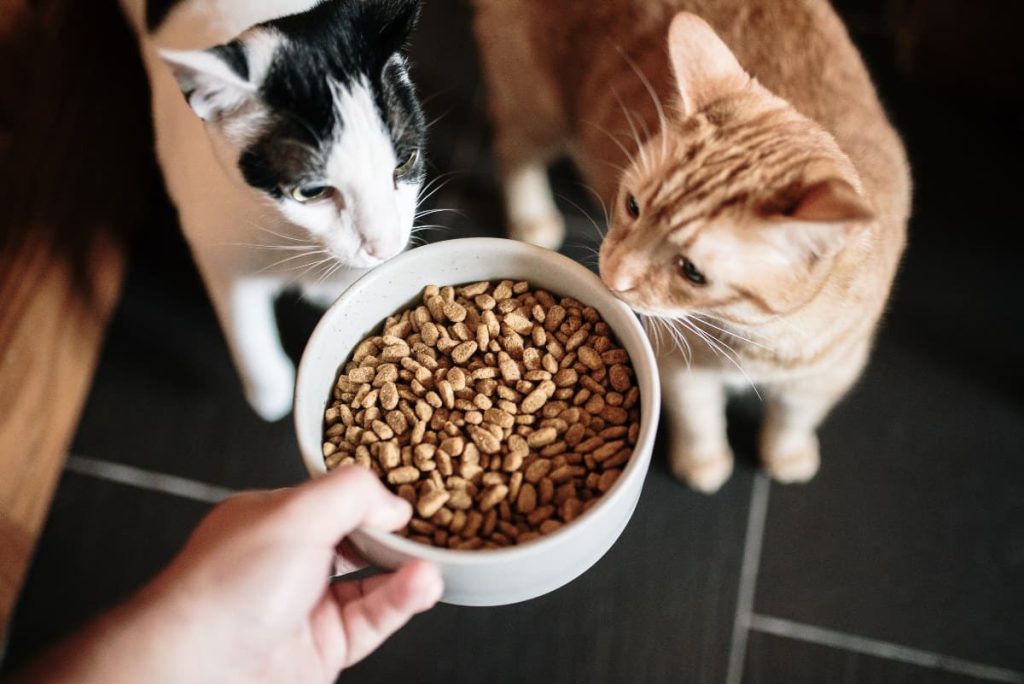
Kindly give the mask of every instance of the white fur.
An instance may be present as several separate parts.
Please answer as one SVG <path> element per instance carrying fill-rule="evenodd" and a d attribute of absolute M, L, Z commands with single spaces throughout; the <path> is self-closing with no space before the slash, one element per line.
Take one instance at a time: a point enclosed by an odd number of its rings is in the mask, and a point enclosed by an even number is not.
<path fill-rule="evenodd" d="M 376 110 L 369 85 L 363 81 L 350 88 L 334 87 L 335 107 L 343 113 L 345 124 L 327 160 L 326 168 L 330 184 L 338 189 L 344 210 L 336 211 L 336 203 L 324 202 L 304 204 L 284 202 L 281 212 L 292 222 L 306 229 L 344 262 L 357 267 L 370 267 L 399 253 L 409 240 L 415 209 L 417 187 L 407 183 L 394 184 L 392 173 L 399 162 L 394 153 L 389 136 Z"/>
<path fill-rule="evenodd" d="M 391 174 L 398 161 L 365 83 L 336 95 L 346 126 L 329 156 L 324 184 L 339 188 L 344 205 L 328 201 L 303 205 L 287 198 L 278 203 L 245 183 L 237 167 L 237 147 L 260 127 L 261 107 L 242 105 L 243 113 L 218 122 L 217 111 L 236 107 L 265 72 L 278 38 L 266 30 L 245 35 L 250 69 L 249 83 L 201 53 L 192 52 L 230 41 L 255 24 L 311 9 L 318 0 L 190 0 L 175 8 L 155 34 L 144 31 L 144 0 L 122 0 L 123 8 L 136 29 L 151 85 L 157 150 L 168 191 L 179 212 L 180 223 L 208 289 L 250 404 L 262 418 L 275 421 L 291 409 L 295 370 L 280 345 L 272 303 L 283 288 L 297 283 L 309 299 L 326 305 L 363 271 L 398 253 L 407 243 L 414 216 L 419 185 L 400 183 L 396 190 Z M 188 70 L 207 90 L 195 113 L 187 104 L 170 66 Z M 338 265 L 325 282 L 317 279 Z M 293 248 L 309 247 L 309 254 Z"/>
<path fill-rule="evenodd" d="M 510 237 L 549 249 L 557 249 L 563 242 L 565 235 L 564 220 L 555 204 L 547 174 L 546 166 L 542 163 L 526 163 L 509 170 L 506 174 L 503 184 L 506 212 Z"/>

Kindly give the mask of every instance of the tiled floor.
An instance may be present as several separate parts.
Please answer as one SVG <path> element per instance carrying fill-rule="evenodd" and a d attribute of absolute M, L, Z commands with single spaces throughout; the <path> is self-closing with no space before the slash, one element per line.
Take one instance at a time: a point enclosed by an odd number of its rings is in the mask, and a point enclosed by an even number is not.
<path fill-rule="evenodd" d="M 885 72 L 885 52 L 873 50 L 882 88 L 910 147 L 918 187 L 910 250 L 892 308 L 865 379 L 829 420 L 821 435 L 825 457 L 821 473 L 809 486 L 779 487 L 756 473 L 751 445 L 756 401 L 739 404 L 731 423 L 741 462 L 735 477 L 713 498 L 695 494 L 671 479 L 658 453 L 634 519 L 612 551 L 578 581 L 544 598 L 495 610 L 441 606 L 421 617 L 343 678 L 353 681 L 467 682 L 483 681 L 608 682 L 1024 682 L 1024 393 L 1024 311 L 1019 259 L 1003 242 L 1006 228 L 1021 223 L 1015 181 L 984 162 L 991 149 L 1021 159 L 1024 119 L 925 93 Z M 131 591 L 171 556 L 210 503 L 236 488 L 286 485 L 303 479 L 289 421 L 262 424 L 245 406 L 208 303 L 166 206 L 154 206 L 151 227 L 140 243 L 63 482 L 13 624 L 6 665 L 13 666 Z M 454 172 L 435 202 L 461 209 L 438 238 L 498 232 L 501 218 L 482 116 L 482 96 L 461 8 L 440 0 L 428 4 L 416 52 L 419 84 L 432 115 L 445 115 L 434 127 L 431 156 L 437 173 Z M 572 224 L 567 252 L 585 261 L 598 236 L 572 203 L 592 207 L 569 170 L 555 173 Z M 279 306 L 288 347 L 298 355 L 317 313 L 289 300 Z"/>

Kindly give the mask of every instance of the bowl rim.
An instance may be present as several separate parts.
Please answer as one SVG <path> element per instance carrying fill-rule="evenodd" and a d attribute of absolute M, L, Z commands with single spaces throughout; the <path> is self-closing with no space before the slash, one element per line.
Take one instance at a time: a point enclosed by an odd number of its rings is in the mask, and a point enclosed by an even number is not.
<path fill-rule="evenodd" d="M 598 502 L 571 522 L 550 533 L 541 536 L 522 545 L 498 549 L 459 550 L 420 544 L 389 531 L 361 528 L 352 533 L 357 537 L 364 536 L 398 553 L 446 565 L 479 565 L 544 553 L 554 549 L 568 535 L 579 534 L 597 518 L 597 513 L 627 495 L 624 484 L 632 478 L 645 476 L 653 448 L 660 415 L 660 385 L 655 352 L 635 313 L 622 301 L 614 297 L 598 276 L 581 264 L 560 253 L 515 240 L 500 238 L 475 237 L 447 240 L 428 244 L 405 252 L 367 272 L 351 283 L 323 314 L 306 344 L 297 370 L 294 397 L 293 423 L 302 460 L 312 479 L 328 473 L 322 462 L 320 443 L 307 444 L 301 424 L 305 406 L 315 398 L 304 399 L 300 394 L 304 379 L 311 371 L 311 350 L 322 345 L 332 332 L 328 321 L 336 310 L 389 273 L 402 270 L 406 263 L 450 251 L 456 242 L 460 246 L 507 253 L 510 249 L 555 263 L 581 279 L 591 281 L 596 297 L 604 299 L 599 308 L 614 307 L 627 314 L 627 327 L 639 342 L 639 359 L 631 350 L 630 359 L 635 370 L 641 362 L 649 371 L 650 380 L 647 387 L 640 385 L 640 372 L 636 374 L 641 393 L 641 412 L 639 433 L 630 459 L 612 487 L 599 498 Z M 625 345 L 622 332 L 602 315 L 621 344 Z M 381 321 L 392 312 L 382 313 Z M 321 465 L 319 469 L 312 466 L 313 461 Z M 587 305 L 598 307 L 592 300 Z"/>

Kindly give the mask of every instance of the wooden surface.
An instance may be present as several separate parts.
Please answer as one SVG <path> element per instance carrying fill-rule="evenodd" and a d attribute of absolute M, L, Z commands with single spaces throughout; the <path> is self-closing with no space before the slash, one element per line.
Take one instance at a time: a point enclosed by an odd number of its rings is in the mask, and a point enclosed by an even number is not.
<path fill-rule="evenodd" d="M 131 39 L 111 0 L 93 3 L 5 0 L 0 6 L 0 145 L 0 635 L 7 624 L 43 524 L 91 379 L 107 322 L 117 300 L 124 271 L 127 228 L 136 222 L 154 178 L 146 161 L 149 137 L 144 86 Z"/>

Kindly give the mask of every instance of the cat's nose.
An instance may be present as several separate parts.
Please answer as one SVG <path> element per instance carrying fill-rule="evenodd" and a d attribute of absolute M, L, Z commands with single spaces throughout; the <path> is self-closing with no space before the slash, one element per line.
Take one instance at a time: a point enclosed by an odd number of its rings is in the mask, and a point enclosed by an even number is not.
<path fill-rule="evenodd" d="M 633 289 L 636 283 L 635 278 L 631 275 L 622 271 L 614 271 L 602 270 L 601 279 L 609 289 L 615 292 L 625 292 Z"/>
<path fill-rule="evenodd" d="M 388 239 L 381 237 L 364 240 L 362 243 L 362 250 L 369 256 L 376 259 L 386 260 L 398 254 L 402 249 L 403 245 L 398 244 L 397 241 Z"/>
<path fill-rule="evenodd" d="M 614 292 L 625 292 L 632 289 L 636 286 L 636 280 L 635 269 L 630 268 L 629 260 L 622 250 L 610 248 L 607 245 L 603 245 L 599 255 L 599 270 L 600 278 L 608 288 Z"/>
<path fill-rule="evenodd" d="M 364 251 L 370 256 L 376 258 L 383 258 L 388 256 L 387 251 L 388 251 L 380 242 L 374 241 L 368 241 L 363 244 Z"/>

